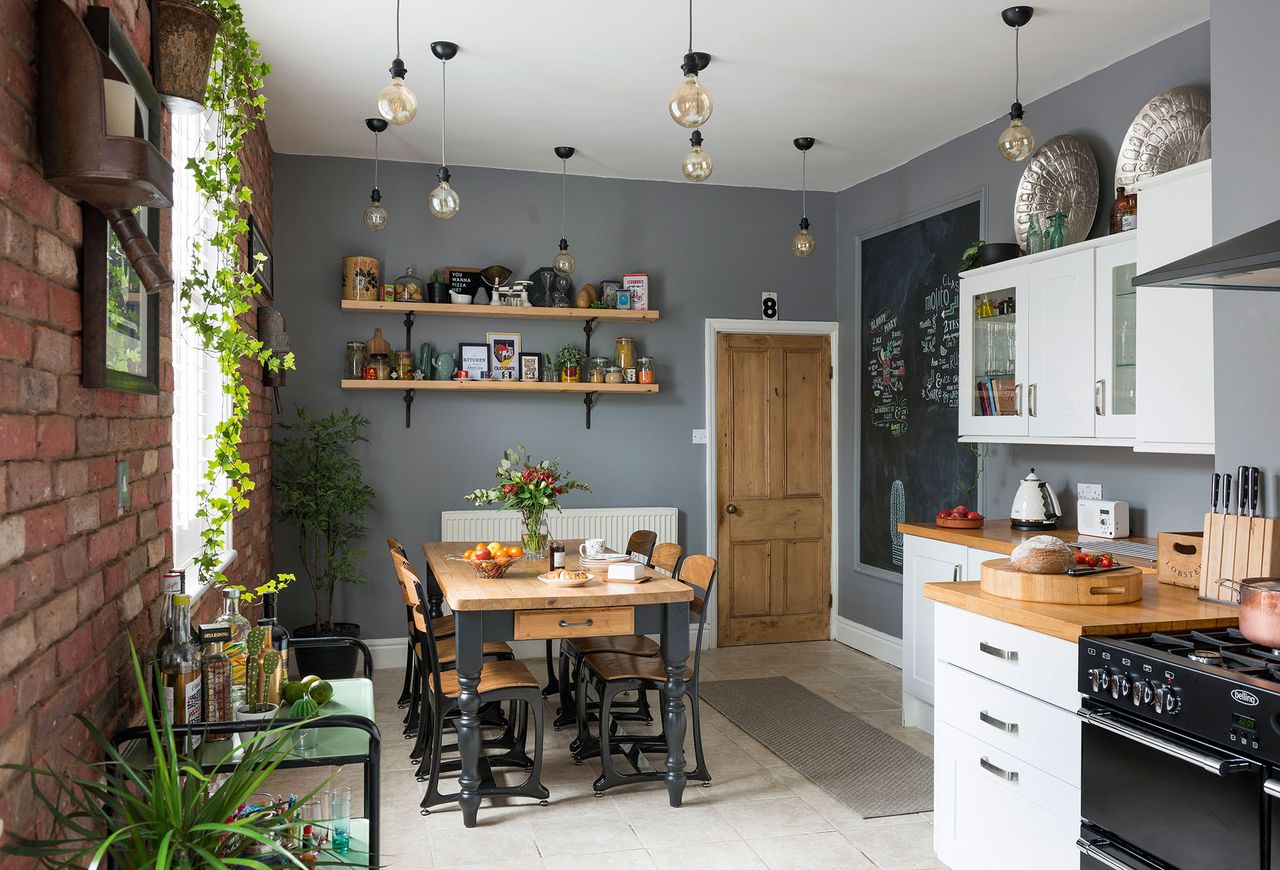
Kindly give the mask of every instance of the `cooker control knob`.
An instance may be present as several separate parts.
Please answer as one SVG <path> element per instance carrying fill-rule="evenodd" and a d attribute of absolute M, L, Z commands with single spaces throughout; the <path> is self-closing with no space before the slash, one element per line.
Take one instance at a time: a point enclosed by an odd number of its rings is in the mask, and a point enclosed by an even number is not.
<path fill-rule="evenodd" d="M 1093 668 L 1086 673 L 1090 679 L 1092 691 L 1097 692 L 1101 689 L 1107 689 L 1109 678 L 1107 671 L 1101 668 Z"/>
<path fill-rule="evenodd" d="M 1171 715 L 1177 713 L 1181 706 L 1181 701 L 1171 688 L 1162 686 L 1155 690 L 1154 699 L 1154 708 L 1156 713 L 1166 713 Z"/>
<path fill-rule="evenodd" d="M 1150 704 L 1154 694 L 1151 684 L 1147 681 L 1143 680 L 1137 680 L 1132 683 L 1130 694 L 1131 699 L 1135 707 L 1140 707 L 1145 704 Z"/>
<path fill-rule="evenodd" d="M 1130 690 L 1130 680 L 1124 674 L 1116 674 L 1111 677 L 1110 686 L 1113 699 L 1118 700 L 1128 695 Z"/>

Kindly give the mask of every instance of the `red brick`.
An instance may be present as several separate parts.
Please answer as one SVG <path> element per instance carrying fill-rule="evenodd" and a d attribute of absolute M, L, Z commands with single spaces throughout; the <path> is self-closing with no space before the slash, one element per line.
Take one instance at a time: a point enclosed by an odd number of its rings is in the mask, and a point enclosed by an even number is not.
<path fill-rule="evenodd" d="M 63 416 L 47 416 L 38 418 L 37 429 L 37 447 L 38 455 L 43 458 L 53 458 L 75 454 L 76 446 L 76 431 L 75 422 L 72 418 Z"/>
<path fill-rule="evenodd" d="M 21 510 L 49 500 L 52 496 L 52 487 L 49 464 L 42 462 L 14 462 L 9 465 L 7 473 L 7 501 L 10 510 Z"/>
<path fill-rule="evenodd" d="M 61 576 L 74 581 L 85 576 L 88 566 L 88 556 L 87 539 L 81 536 L 65 544 L 58 552 Z M 80 580 L 79 588 L 81 591 L 89 580 Z M 100 576 L 98 582 L 99 590 L 101 587 L 101 581 Z"/>
<path fill-rule="evenodd" d="M 26 533 L 26 553 L 38 553 L 60 544 L 65 540 L 67 528 L 67 503 L 58 502 L 24 513 Z"/>
<path fill-rule="evenodd" d="M 4 257 L 24 266 L 30 266 L 34 258 L 34 230 L 27 220 L 7 207 L 0 206 L 0 257 Z M 0 58 L 4 53 L 0 52 Z"/>
<path fill-rule="evenodd" d="M 110 420 L 103 418 L 82 418 L 77 421 L 77 438 L 81 455 L 88 454 L 101 453 L 110 449 Z M 108 482 L 113 482 L 115 475 L 113 462 Z"/>
<path fill-rule="evenodd" d="M 99 497 L 91 493 L 73 498 L 63 504 L 68 504 L 68 513 L 67 528 L 69 534 L 74 535 L 97 528 L 100 523 L 101 514 Z"/>
<path fill-rule="evenodd" d="M 54 558 L 51 554 L 43 554 L 6 568 L 5 574 L 11 574 L 15 586 L 17 603 L 16 610 L 20 612 L 30 609 L 48 597 L 56 587 L 60 578 Z"/>
<path fill-rule="evenodd" d="M 88 491 L 89 481 L 88 473 L 89 467 L 88 461 L 80 459 L 69 460 L 58 464 L 54 476 L 54 491 L 56 496 L 60 498 L 66 498 L 82 494 Z"/>
<path fill-rule="evenodd" d="M 57 670 L 60 677 L 76 676 L 81 669 L 90 662 L 96 649 L 93 644 L 92 626 L 86 623 L 74 629 L 70 635 L 57 645 Z"/>
<path fill-rule="evenodd" d="M 98 572 L 87 577 L 78 584 L 77 591 L 77 608 L 78 618 L 82 621 L 89 622 L 91 618 L 103 604 L 104 598 L 104 576 L 102 572 Z"/>
<path fill-rule="evenodd" d="M 73 338 L 68 334 L 42 326 L 38 326 L 33 330 L 34 344 L 32 363 L 37 368 L 57 374 L 66 374 L 79 370 L 78 359 L 74 349 Z"/>
<path fill-rule="evenodd" d="M 52 600 L 40 607 L 35 613 L 35 625 L 38 641 L 43 646 L 51 646 L 74 630 L 77 620 L 76 589 L 68 589 L 59 594 Z"/>
<path fill-rule="evenodd" d="M 34 417 L 19 415 L 0 415 L 0 461 L 35 457 L 36 447 L 36 421 Z"/>
<path fill-rule="evenodd" d="M 27 362 L 31 359 L 33 344 L 32 330 L 28 324 L 23 321 L 4 315 L 0 315 L 0 358 L 16 360 L 22 362 Z"/>
<path fill-rule="evenodd" d="M 17 169 L 10 192 L 10 202 L 34 223 L 44 226 L 55 226 L 54 203 L 56 194 L 53 188 L 49 186 L 37 169 L 28 164 L 22 164 Z M 4 99 L 0 106 L 9 107 L 16 105 L 11 99 Z M 15 134 L 22 135 L 22 129 L 16 126 L 11 128 Z M 22 126 L 31 125 L 29 121 Z M 14 141 L 15 147 L 20 144 Z"/>
<path fill-rule="evenodd" d="M 39 272 L 52 281 L 71 287 L 78 286 L 79 271 L 75 250 L 65 241 L 52 232 L 41 228 L 36 231 L 35 245 L 36 267 Z"/>
<path fill-rule="evenodd" d="M 32 369 L 23 369 L 21 375 L 21 406 L 24 410 L 40 412 L 51 412 L 56 410 L 58 393 L 57 376 L 51 373 Z"/>
<path fill-rule="evenodd" d="M 115 462 L 113 458 L 106 457 L 90 460 L 89 465 L 89 488 L 95 490 L 114 484 L 115 478 Z"/>
<path fill-rule="evenodd" d="M 49 321 L 56 326 L 68 331 L 77 331 L 81 329 L 82 309 L 82 299 L 80 293 L 75 290 L 51 284 L 48 288 Z"/>
<path fill-rule="evenodd" d="M 122 525 L 118 523 L 91 534 L 89 538 L 89 565 L 91 569 L 95 569 L 115 559 L 121 551 Z M 108 595 L 114 597 L 114 593 L 109 590 Z"/>
<path fill-rule="evenodd" d="M 50 650 L 36 658 L 26 667 L 17 682 L 18 703 L 25 709 L 32 707 L 49 694 L 55 684 L 57 673 L 57 660 L 56 651 Z"/>

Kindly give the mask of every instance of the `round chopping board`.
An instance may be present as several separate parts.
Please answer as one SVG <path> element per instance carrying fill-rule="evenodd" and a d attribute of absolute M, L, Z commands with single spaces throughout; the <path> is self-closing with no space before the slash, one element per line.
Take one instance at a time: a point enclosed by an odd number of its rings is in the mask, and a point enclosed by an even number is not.
<path fill-rule="evenodd" d="M 1064 574 L 1034 574 L 1014 569 L 1009 559 L 999 559 L 981 563 L 980 587 L 984 592 L 1001 597 L 1032 602 L 1077 605 L 1102 605 L 1128 603 L 1140 600 L 1143 594 L 1143 574 L 1138 568 L 1128 567 L 1091 575 L 1075 576 Z"/>

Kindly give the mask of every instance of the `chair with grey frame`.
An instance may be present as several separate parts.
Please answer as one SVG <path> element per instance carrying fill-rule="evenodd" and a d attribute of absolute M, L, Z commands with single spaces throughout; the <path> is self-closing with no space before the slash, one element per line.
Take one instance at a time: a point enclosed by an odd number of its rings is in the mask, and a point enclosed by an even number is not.
<path fill-rule="evenodd" d="M 415 652 L 413 635 L 414 615 L 404 584 L 399 583 L 400 589 L 406 610 L 407 628 L 407 651 L 404 681 L 401 694 L 397 702 L 397 707 L 408 708 L 404 720 L 404 739 L 412 739 L 417 736 L 419 703 L 419 684 L 420 676 Z M 436 618 L 433 622 L 438 638 L 452 637 L 454 633 L 454 623 L 452 615 Z M 397 558 L 408 562 L 408 556 L 401 542 L 393 536 L 388 536 L 386 540 L 394 569 Z"/>

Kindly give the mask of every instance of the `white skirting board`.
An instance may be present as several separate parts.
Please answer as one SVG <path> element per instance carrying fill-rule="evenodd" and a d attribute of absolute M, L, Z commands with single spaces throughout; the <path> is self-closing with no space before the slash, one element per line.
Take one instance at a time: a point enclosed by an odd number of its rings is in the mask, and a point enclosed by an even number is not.
<path fill-rule="evenodd" d="M 872 656 L 901 669 L 903 660 L 902 639 L 836 615 L 833 620 L 834 639 L 843 644 Z"/>

